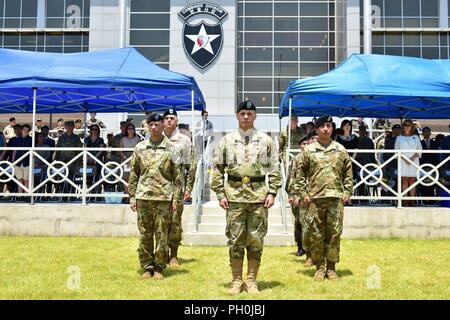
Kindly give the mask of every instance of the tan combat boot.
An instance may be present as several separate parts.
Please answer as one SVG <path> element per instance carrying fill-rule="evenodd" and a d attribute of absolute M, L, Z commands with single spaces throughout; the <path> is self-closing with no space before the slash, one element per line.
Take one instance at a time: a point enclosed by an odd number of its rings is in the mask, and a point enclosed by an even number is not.
<path fill-rule="evenodd" d="M 327 270 L 326 274 L 328 279 L 332 281 L 340 280 L 340 278 L 335 271 L 335 263 L 333 262 L 327 262 Z"/>
<path fill-rule="evenodd" d="M 243 261 L 244 260 L 238 259 L 231 259 L 230 261 L 230 265 L 231 267 L 233 280 L 232 281 L 232 287 L 226 292 L 229 294 L 235 295 L 241 293 L 243 290 L 244 284 L 242 279 Z"/>
<path fill-rule="evenodd" d="M 153 279 L 156 280 L 160 280 L 164 279 L 164 277 L 162 273 L 162 271 L 154 271 Z"/>
<path fill-rule="evenodd" d="M 150 270 L 147 270 L 140 276 L 144 279 L 148 279 L 152 278 L 153 275 Z"/>
<path fill-rule="evenodd" d="M 326 273 L 326 269 L 325 265 L 319 265 L 321 266 L 317 266 L 317 269 L 315 274 L 313 278 L 313 280 L 318 281 L 323 281 L 325 279 Z"/>
<path fill-rule="evenodd" d="M 172 267 L 178 267 L 180 265 L 178 260 L 177 258 L 178 246 L 174 246 L 170 248 L 170 257 L 169 266 Z"/>
<path fill-rule="evenodd" d="M 308 257 L 305 262 L 304 265 L 304 267 L 309 268 L 313 266 L 314 264 L 311 257 Z"/>
<path fill-rule="evenodd" d="M 258 272 L 260 264 L 260 261 L 253 259 L 249 260 L 248 261 L 248 270 L 246 286 L 247 288 L 247 292 L 250 294 L 256 294 L 260 293 L 259 288 L 258 290 L 256 279 Z"/>

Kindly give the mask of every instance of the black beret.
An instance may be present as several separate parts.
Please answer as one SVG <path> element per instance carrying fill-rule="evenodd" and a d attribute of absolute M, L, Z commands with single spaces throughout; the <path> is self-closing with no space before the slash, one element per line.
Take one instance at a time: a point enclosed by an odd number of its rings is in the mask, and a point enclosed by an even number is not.
<path fill-rule="evenodd" d="M 74 121 L 73 120 L 69 120 L 64 122 L 64 126 L 74 126 Z"/>
<path fill-rule="evenodd" d="M 308 133 L 307 138 L 308 140 L 315 136 L 317 136 L 316 132 L 312 131 L 313 132 Z"/>
<path fill-rule="evenodd" d="M 155 121 L 161 121 L 162 123 L 163 119 L 163 116 L 159 115 L 161 114 L 155 113 L 151 113 L 147 118 L 147 123 L 149 123 Z"/>
<path fill-rule="evenodd" d="M 308 135 L 302 135 L 299 140 L 298 143 L 299 144 L 300 144 L 304 141 L 308 140 Z"/>
<path fill-rule="evenodd" d="M 322 116 L 316 119 L 315 124 L 316 128 L 318 128 L 323 125 L 323 124 L 327 122 L 331 122 L 333 121 L 331 116 L 327 115 L 328 116 Z"/>
<path fill-rule="evenodd" d="M 238 107 L 235 113 L 239 113 L 242 110 L 251 110 L 256 111 L 256 107 L 253 103 L 252 101 L 247 100 L 242 102 L 238 105 Z"/>
<path fill-rule="evenodd" d="M 172 108 L 168 109 L 168 110 L 164 112 L 163 117 L 164 118 L 168 115 L 172 115 L 177 116 L 177 113 L 175 109 Z"/>

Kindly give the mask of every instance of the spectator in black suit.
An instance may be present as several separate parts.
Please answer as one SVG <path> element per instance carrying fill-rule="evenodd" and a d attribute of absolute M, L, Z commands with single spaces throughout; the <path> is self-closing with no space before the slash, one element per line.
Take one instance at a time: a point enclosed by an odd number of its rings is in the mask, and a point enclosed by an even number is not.
<path fill-rule="evenodd" d="M 424 127 L 422 130 L 422 135 L 425 138 L 421 140 L 422 150 L 438 150 L 439 148 L 438 142 L 435 141 L 435 139 L 431 139 L 431 135 L 432 133 L 430 127 Z M 436 166 L 439 162 L 439 153 L 423 153 L 420 159 L 420 165 L 426 164 L 430 164 Z M 436 195 L 436 185 L 429 186 L 425 186 L 421 184 L 420 189 L 421 195 L 425 197 L 432 197 Z M 429 200 L 425 200 L 424 203 L 429 204 L 433 202 Z M 429 178 L 424 180 L 425 183 L 429 182 Z M 430 169 L 426 170 L 429 171 Z"/>

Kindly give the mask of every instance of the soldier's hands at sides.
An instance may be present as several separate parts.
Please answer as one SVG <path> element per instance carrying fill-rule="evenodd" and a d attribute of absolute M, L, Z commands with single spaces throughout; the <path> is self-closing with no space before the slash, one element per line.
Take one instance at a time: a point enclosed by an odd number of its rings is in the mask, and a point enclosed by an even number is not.
<path fill-rule="evenodd" d="M 311 197 L 307 196 L 303 199 L 303 203 L 307 205 L 308 204 L 311 202 L 310 198 Z"/>
<path fill-rule="evenodd" d="M 342 203 L 345 204 L 350 200 L 350 197 L 349 196 L 345 196 L 345 194 L 342 198 Z"/>
<path fill-rule="evenodd" d="M 177 207 L 176 203 L 172 202 L 171 206 L 170 207 L 170 211 L 171 209 L 172 213 L 175 213 L 177 211 Z"/>
<path fill-rule="evenodd" d="M 225 210 L 229 209 L 229 205 L 228 201 L 226 197 L 222 198 L 219 202 L 220 207 L 224 209 Z"/>
<path fill-rule="evenodd" d="M 191 196 L 189 192 L 187 191 L 185 191 L 184 196 L 184 201 L 187 201 L 191 199 Z"/>
<path fill-rule="evenodd" d="M 130 205 L 132 211 L 135 212 L 137 211 L 137 202 L 135 201 L 133 202 L 131 202 Z"/>
<path fill-rule="evenodd" d="M 265 200 L 265 202 L 264 207 L 267 208 L 271 208 L 274 204 L 274 196 L 272 194 L 268 194 Z"/>

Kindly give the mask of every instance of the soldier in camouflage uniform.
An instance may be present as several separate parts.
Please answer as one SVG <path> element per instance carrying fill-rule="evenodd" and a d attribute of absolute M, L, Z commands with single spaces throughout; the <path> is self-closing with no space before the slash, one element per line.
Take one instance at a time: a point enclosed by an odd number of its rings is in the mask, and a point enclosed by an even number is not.
<path fill-rule="evenodd" d="M 308 268 L 314 265 L 311 256 L 311 248 L 312 248 L 310 235 L 312 230 L 311 221 L 307 219 L 308 206 L 298 199 L 298 194 L 295 190 L 295 186 L 292 182 L 289 187 L 289 192 L 292 196 L 292 201 L 296 207 L 299 207 L 299 216 L 301 224 L 301 239 L 302 247 L 305 251 L 306 255 L 304 266 Z M 295 182 L 298 178 L 298 172 L 300 156 L 302 154 L 298 154 L 294 159 L 293 169 L 291 175 L 291 181 Z M 306 140 L 308 145 L 313 143 L 317 141 L 317 135 L 315 131 L 308 133 Z M 304 147 L 300 149 L 304 150 Z"/>
<path fill-rule="evenodd" d="M 293 193 L 293 183 L 296 172 L 295 168 L 297 167 L 296 163 L 299 156 L 298 154 L 291 162 L 290 168 L 292 168 L 288 176 L 286 184 L 286 191 L 289 195 L 289 201 L 294 218 L 294 239 L 297 244 L 298 249 L 296 255 L 301 256 L 305 254 L 304 247 L 302 244 L 302 235 L 303 231 L 302 224 L 300 216 L 300 209 L 297 202 L 295 205 L 295 193 Z M 307 135 L 303 135 L 298 142 L 298 149 L 303 150 L 306 145 L 308 144 Z"/>
<path fill-rule="evenodd" d="M 214 157 L 210 183 L 211 189 L 216 193 L 221 207 L 226 210 L 226 235 L 228 240 L 230 264 L 233 278 L 232 287 L 227 293 L 232 294 L 238 294 L 246 288 L 248 293 L 259 293 L 256 278 L 260 265 L 263 248 L 263 239 L 267 232 L 268 222 L 268 208 L 272 207 L 278 190 L 281 186 L 277 153 L 273 148 L 272 139 L 267 135 L 254 129 L 253 125 L 256 118 L 256 106 L 250 101 L 244 101 L 237 107 L 237 119 L 239 123 L 239 129 L 223 137 L 216 147 Z M 246 249 L 247 251 L 248 269 L 246 286 L 242 279 L 243 261 Z M 268 185 L 266 181 L 266 174 L 268 178 Z M 227 174 L 227 179 L 225 182 L 225 174 Z"/>
<path fill-rule="evenodd" d="M 306 135 L 306 131 L 299 126 L 298 125 L 298 116 L 291 116 L 291 132 L 290 149 L 295 149 L 299 146 L 297 145 L 299 140 L 302 136 Z M 280 162 L 286 163 L 286 154 L 289 138 L 288 134 L 289 126 L 288 126 L 280 132 L 279 142 L 279 146 Z"/>
<path fill-rule="evenodd" d="M 148 125 L 150 132 L 150 139 L 142 141 L 136 145 L 131 162 L 131 171 L 129 179 L 129 192 L 131 209 L 138 212 L 138 228 L 140 233 L 138 250 L 140 266 L 144 269 L 143 278 L 163 279 L 162 271 L 166 266 L 168 258 L 168 247 L 169 225 L 172 217 L 176 212 L 176 200 L 181 196 L 182 190 L 181 167 L 179 163 L 179 156 L 178 147 L 171 143 L 163 134 L 163 117 L 158 114 L 151 114 L 148 119 Z"/>
<path fill-rule="evenodd" d="M 192 146 L 190 138 L 180 132 L 177 127 L 178 123 L 177 112 L 173 109 L 169 109 L 163 114 L 164 124 L 164 135 L 182 151 L 182 173 L 183 185 L 186 185 L 186 178 L 190 169 L 191 162 Z M 173 267 L 179 266 L 178 255 L 178 249 L 181 243 L 183 231 L 182 226 L 182 215 L 184 207 L 184 200 L 189 198 L 190 194 L 186 194 L 186 190 L 183 190 L 183 194 L 174 199 L 177 209 L 177 213 L 173 215 L 169 230 L 169 246 L 170 250 L 169 265 Z M 188 187 L 188 192 L 192 191 L 192 186 L 190 183 Z"/>
<path fill-rule="evenodd" d="M 332 116 L 322 116 L 316 120 L 316 129 L 319 137 L 317 142 L 307 146 L 301 154 L 298 163 L 295 188 L 304 204 L 309 206 L 306 216 L 307 223 L 311 223 L 312 228 L 310 236 L 313 261 L 317 269 L 313 280 L 322 281 L 326 276 L 331 280 L 340 279 L 335 271 L 335 264 L 339 262 L 340 242 L 340 237 L 342 233 L 343 223 L 344 204 L 349 200 L 352 193 L 352 169 L 351 160 L 345 148 L 337 142 L 331 140 L 332 128 Z"/>

